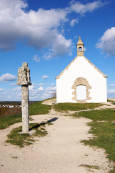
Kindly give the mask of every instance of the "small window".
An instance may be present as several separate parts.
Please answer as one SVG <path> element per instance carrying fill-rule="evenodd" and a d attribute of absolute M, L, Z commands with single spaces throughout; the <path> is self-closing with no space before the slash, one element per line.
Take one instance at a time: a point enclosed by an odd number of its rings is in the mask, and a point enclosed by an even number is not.
<path fill-rule="evenodd" d="M 78 50 L 81 51 L 82 51 L 82 47 L 78 47 Z"/>

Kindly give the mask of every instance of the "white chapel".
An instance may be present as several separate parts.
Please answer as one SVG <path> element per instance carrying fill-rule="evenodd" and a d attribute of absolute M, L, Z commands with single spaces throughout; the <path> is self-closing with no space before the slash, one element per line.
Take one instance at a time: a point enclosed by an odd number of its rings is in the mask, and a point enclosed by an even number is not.
<path fill-rule="evenodd" d="M 100 103 L 107 102 L 107 76 L 105 75 L 93 64 L 84 56 L 84 44 L 81 39 L 80 36 L 77 45 L 76 44 L 77 49 L 77 57 L 75 57 L 71 63 L 56 77 L 56 102 L 59 103 L 69 102 L 78 103 L 86 103 L 84 102 L 91 103 Z"/>

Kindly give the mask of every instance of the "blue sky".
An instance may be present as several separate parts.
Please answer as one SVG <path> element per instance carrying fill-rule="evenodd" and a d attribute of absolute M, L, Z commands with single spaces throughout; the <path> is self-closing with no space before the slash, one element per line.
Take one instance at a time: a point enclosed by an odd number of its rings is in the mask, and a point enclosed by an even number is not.
<path fill-rule="evenodd" d="M 21 95 L 20 86 L 16 86 L 17 71 L 23 62 L 28 62 L 31 73 L 32 86 L 30 88 L 30 100 L 41 100 L 52 96 L 55 91 L 55 78 L 72 60 L 76 55 L 76 44 L 79 35 L 80 35 L 85 45 L 85 56 L 101 70 L 105 74 L 108 76 L 108 97 L 115 97 L 115 0 L 84 0 L 80 1 L 74 0 L 75 1 L 65 0 L 41 0 L 0 0 L 0 73 L 0 100 L 21 100 Z"/>

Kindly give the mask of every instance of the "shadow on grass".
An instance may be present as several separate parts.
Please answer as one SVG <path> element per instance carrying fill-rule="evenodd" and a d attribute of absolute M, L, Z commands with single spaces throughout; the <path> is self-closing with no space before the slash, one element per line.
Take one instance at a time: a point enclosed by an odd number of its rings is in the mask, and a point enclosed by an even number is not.
<path fill-rule="evenodd" d="M 30 134 L 32 133 L 23 134 L 21 133 L 22 129 L 22 127 L 21 126 L 12 130 L 8 136 L 7 135 L 8 139 L 5 141 L 14 145 L 16 145 L 20 147 L 24 147 L 24 146 L 33 144 L 35 142 L 35 138 L 34 138 L 35 136 L 40 137 L 46 136 L 48 133 L 45 127 L 47 126 L 45 125 L 53 125 L 53 122 L 57 120 L 58 118 L 56 117 L 54 118 L 47 120 L 49 121 L 38 123 L 30 123 L 29 126 L 30 126 L 29 130 L 31 133 L 32 129 L 34 133 Z"/>

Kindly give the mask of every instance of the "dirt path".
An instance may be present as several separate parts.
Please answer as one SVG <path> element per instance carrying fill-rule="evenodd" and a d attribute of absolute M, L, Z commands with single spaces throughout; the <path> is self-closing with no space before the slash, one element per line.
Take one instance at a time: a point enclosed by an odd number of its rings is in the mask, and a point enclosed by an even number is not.
<path fill-rule="evenodd" d="M 110 169 L 109 166 L 111 166 L 103 150 L 101 149 L 97 149 L 86 146 L 83 145 L 80 141 L 92 136 L 88 134 L 89 128 L 87 124 L 90 120 L 83 118 L 75 119 L 71 117 L 67 116 L 60 115 L 60 113 L 53 112 L 53 109 L 50 114 L 46 115 L 39 115 L 33 116 L 34 122 L 46 121 L 53 118 L 53 125 L 47 126 L 48 135 L 42 138 L 36 138 L 36 142 L 32 145 L 21 149 L 15 146 L 5 143 L 6 137 L 12 128 L 16 127 L 21 124 L 16 124 L 4 130 L 0 130 L 0 173 L 56 173 L 91 173 L 89 172 L 98 173 L 108 173 Z"/>

